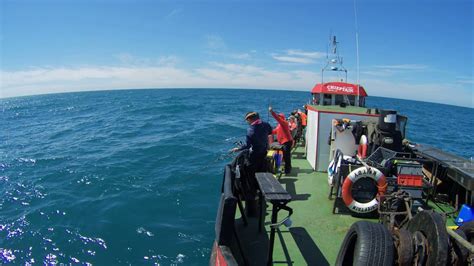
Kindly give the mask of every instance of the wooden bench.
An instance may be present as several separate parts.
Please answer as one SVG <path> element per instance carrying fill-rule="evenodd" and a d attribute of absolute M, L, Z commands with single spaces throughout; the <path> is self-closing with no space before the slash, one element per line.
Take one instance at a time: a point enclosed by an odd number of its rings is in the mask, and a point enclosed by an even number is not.
<path fill-rule="evenodd" d="M 260 206 L 259 229 L 259 233 L 262 230 L 265 212 L 263 208 L 264 208 L 264 201 L 269 202 L 273 205 L 272 208 L 272 212 L 270 228 L 271 228 L 270 235 L 270 239 L 267 263 L 267 265 L 272 265 L 273 255 L 274 242 L 276 230 L 277 226 L 278 227 L 292 215 L 293 211 L 290 207 L 286 206 L 291 200 L 291 196 L 283 187 L 274 177 L 272 173 L 264 173 L 260 172 L 255 174 L 256 179 L 259 187 L 260 193 Z M 289 215 L 282 221 L 277 223 L 278 212 L 282 209 L 288 211 Z"/>

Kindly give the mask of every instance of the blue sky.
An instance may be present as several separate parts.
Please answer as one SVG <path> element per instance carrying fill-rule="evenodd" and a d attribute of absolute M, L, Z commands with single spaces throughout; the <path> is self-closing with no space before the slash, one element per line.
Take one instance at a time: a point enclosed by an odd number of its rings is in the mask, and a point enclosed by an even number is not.
<path fill-rule="evenodd" d="M 356 83 L 356 58 L 354 0 L 284 1 L 135 1 L 129 0 L 65 1 L 17 1 L 1 0 L 0 5 L 0 97 L 5 97 L 71 91 L 137 88 L 187 88 L 191 87 L 284 89 L 309 91 L 314 84 L 321 81 L 320 70 L 324 64 L 329 34 L 334 33 L 340 42 L 340 52 L 349 71 L 349 82 Z M 427 101 L 474 107 L 473 31 L 474 27 L 473 2 L 469 0 L 399 0 L 356 0 L 359 34 L 360 82 L 371 95 Z"/>

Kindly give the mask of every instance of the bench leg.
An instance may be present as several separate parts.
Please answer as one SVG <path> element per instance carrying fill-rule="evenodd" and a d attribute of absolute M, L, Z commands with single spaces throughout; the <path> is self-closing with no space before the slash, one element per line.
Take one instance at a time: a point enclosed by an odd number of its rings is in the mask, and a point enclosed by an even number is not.
<path fill-rule="evenodd" d="M 269 245 L 269 249 L 267 259 L 267 265 L 269 266 L 273 264 L 273 254 L 274 244 L 276 229 L 275 227 L 271 226 L 270 235 Z M 275 224 L 277 223 L 278 207 L 274 204 L 273 204 L 271 220 L 271 224 Z"/>
<path fill-rule="evenodd" d="M 259 216 L 258 231 L 259 233 L 262 232 L 263 224 L 264 223 L 262 223 L 265 217 L 265 214 L 266 210 L 264 210 L 264 206 L 265 202 L 264 201 L 263 195 L 260 191 L 259 196 L 259 210 L 260 214 Z"/>

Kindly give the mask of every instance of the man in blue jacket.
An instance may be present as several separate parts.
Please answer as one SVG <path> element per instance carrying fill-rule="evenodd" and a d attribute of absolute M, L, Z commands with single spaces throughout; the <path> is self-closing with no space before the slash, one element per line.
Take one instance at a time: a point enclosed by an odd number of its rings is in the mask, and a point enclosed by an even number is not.
<path fill-rule="evenodd" d="M 249 128 L 247 129 L 246 142 L 244 146 L 232 149 L 231 152 L 236 152 L 248 149 L 249 150 L 248 157 L 248 165 L 245 165 L 245 174 L 242 181 L 245 184 L 242 192 L 244 196 L 246 204 L 245 211 L 247 216 L 256 217 L 258 213 L 257 193 L 258 186 L 255 177 L 255 172 L 266 172 L 266 158 L 268 147 L 268 135 L 270 135 L 272 131 L 272 127 L 266 122 L 261 121 L 257 112 L 250 112 L 245 115 L 245 119 L 249 125 Z"/>
<path fill-rule="evenodd" d="M 257 112 L 250 112 L 245 115 L 245 119 L 249 125 L 249 128 L 247 129 L 246 142 L 244 146 L 237 148 L 232 149 L 231 151 L 234 152 L 240 151 L 246 149 L 250 149 L 250 155 L 249 159 L 253 172 L 266 172 L 266 158 L 268 147 L 268 135 L 272 135 L 272 127 L 268 123 L 261 120 Z"/>

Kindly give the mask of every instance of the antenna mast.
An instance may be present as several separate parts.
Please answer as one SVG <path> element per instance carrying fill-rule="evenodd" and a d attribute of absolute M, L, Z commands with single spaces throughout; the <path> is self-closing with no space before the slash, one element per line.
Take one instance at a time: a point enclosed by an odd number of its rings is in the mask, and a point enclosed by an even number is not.
<path fill-rule="evenodd" d="M 347 71 L 343 66 L 343 61 L 342 57 L 339 56 L 339 52 L 337 46 L 338 43 L 335 35 L 331 35 L 330 38 L 327 55 L 327 62 L 325 66 L 322 70 L 321 79 L 322 77 L 322 83 L 324 83 L 324 71 L 328 70 L 332 71 L 341 72 L 345 72 L 345 81 L 343 82 L 347 82 Z"/>
<path fill-rule="evenodd" d="M 354 0 L 354 6 L 355 22 L 356 40 L 356 51 L 357 69 L 357 91 L 356 102 L 356 106 L 360 106 L 360 92 L 359 85 L 360 87 L 359 74 L 359 42 L 357 16 L 356 4 L 356 0 Z"/>

